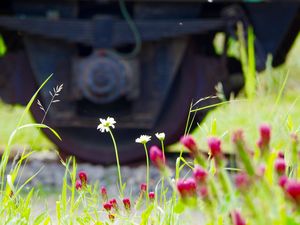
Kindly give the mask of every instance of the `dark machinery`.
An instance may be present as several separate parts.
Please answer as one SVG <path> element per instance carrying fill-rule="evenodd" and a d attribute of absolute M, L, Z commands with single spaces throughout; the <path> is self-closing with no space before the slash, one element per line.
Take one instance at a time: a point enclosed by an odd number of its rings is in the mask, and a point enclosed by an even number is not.
<path fill-rule="evenodd" d="M 50 99 L 49 90 L 61 83 L 65 85 L 60 97 L 61 103 L 53 105 L 45 122 L 58 131 L 64 141 L 59 142 L 47 132 L 48 137 L 55 142 L 63 154 L 76 155 L 79 159 L 96 163 L 108 164 L 115 161 L 114 153 L 109 135 L 101 135 L 96 129 L 99 117 L 113 116 L 117 119 L 117 127 L 114 131 L 119 147 L 121 163 L 127 163 L 142 159 L 145 152 L 133 141 L 141 134 L 152 134 L 163 131 L 168 135 L 167 144 L 175 141 L 183 134 L 190 102 L 214 93 L 214 87 L 218 81 L 222 81 L 226 92 L 238 90 L 243 82 L 236 82 L 241 77 L 231 78 L 237 74 L 242 74 L 238 60 L 230 58 L 225 54 L 216 55 L 213 45 L 213 40 L 217 32 L 224 32 L 227 36 L 235 37 L 236 21 L 241 21 L 245 27 L 252 25 L 256 35 L 257 70 L 263 70 L 268 52 L 272 54 L 274 66 L 282 64 L 299 30 L 299 3 L 279 3 L 207 2 L 191 0 L 73 0 L 1 0 L 0 5 L 0 32 L 4 39 L 9 52 L 0 59 L 0 95 L 6 102 L 25 104 L 39 85 L 52 73 L 55 74 L 40 93 L 39 99 L 46 104 Z M 37 121 L 41 121 L 43 113 L 36 105 L 31 111 Z"/>

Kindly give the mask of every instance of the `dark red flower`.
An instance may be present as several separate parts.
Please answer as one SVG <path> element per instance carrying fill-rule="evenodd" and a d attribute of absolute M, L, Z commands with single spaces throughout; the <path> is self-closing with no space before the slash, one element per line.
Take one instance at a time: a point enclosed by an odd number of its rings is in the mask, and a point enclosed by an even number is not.
<path fill-rule="evenodd" d="M 206 186 L 202 186 L 200 189 L 200 195 L 202 198 L 206 198 L 208 195 L 208 190 Z"/>
<path fill-rule="evenodd" d="M 149 152 L 150 158 L 150 159 L 154 165 L 160 169 L 163 169 L 165 166 L 165 161 L 162 151 L 156 146 L 152 146 L 150 149 L 150 154 Z"/>
<path fill-rule="evenodd" d="M 194 139 L 191 135 L 186 135 L 182 137 L 181 137 L 180 141 L 182 145 L 183 144 L 194 156 L 195 153 L 196 155 L 198 150 L 197 145 Z"/>
<path fill-rule="evenodd" d="M 118 209 L 118 205 L 116 199 L 114 198 L 109 201 L 109 202 L 112 206 L 114 209 Z"/>
<path fill-rule="evenodd" d="M 278 158 L 283 158 L 284 160 L 284 153 L 280 151 L 278 153 Z"/>
<path fill-rule="evenodd" d="M 259 129 L 260 133 L 260 138 L 257 143 L 258 147 L 261 149 L 265 148 L 269 145 L 271 136 L 271 128 L 270 126 L 266 124 L 262 124 Z"/>
<path fill-rule="evenodd" d="M 112 204 L 108 202 L 104 203 L 103 204 L 103 208 L 108 211 L 110 211 L 112 207 Z"/>
<path fill-rule="evenodd" d="M 87 178 L 88 180 L 87 175 L 88 174 L 84 171 L 80 171 L 78 174 L 80 180 L 83 186 L 85 186 L 87 183 Z"/>
<path fill-rule="evenodd" d="M 75 187 L 77 190 L 81 190 L 82 186 L 82 184 L 80 180 L 76 180 Z"/>
<path fill-rule="evenodd" d="M 193 176 L 196 182 L 199 183 L 203 183 L 205 182 L 208 175 L 207 171 L 202 167 L 197 165 L 196 165 L 193 171 Z"/>
<path fill-rule="evenodd" d="M 147 184 L 143 183 L 140 185 L 140 189 L 143 193 L 144 192 L 147 190 Z"/>
<path fill-rule="evenodd" d="M 241 172 L 237 174 L 236 175 L 234 179 L 236 187 L 240 189 L 245 188 L 247 188 L 249 186 L 250 182 L 249 178 L 247 174 L 243 172 Z"/>
<path fill-rule="evenodd" d="M 153 192 L 149 192 L 149 198 L 150 200 L 154 200 L 155 197 L 155 193 Z"/>
<path fill-rule="evenodd" d="M 221 143 L 220 139 L 219 139 L 215 137 L 212 137 L 208 139 L 208 144 L 210 151 L 211 156 L 213 157 L 217 157 L 222 154 L 221 151 Z"/>
<path fill-rule="evenodd" d="M 102 186 L 100 190 L 100 191 L 103 201 L 107 201 L 108 197 L 107 195 L 107 191 L 105 186 Z"/>
<path fill-rule="evenodd" d="M 280 175 L 285 173 L 286 168 L 286 164 L 284 158 L 277 158 L 275 161 L 275 162 L 274 166 L 277 173 L 280 174 Z"/>
<path fill-rule="evenodd" d="M 184 198 L 188 197 L 192 197 L 196 196 L 196 183 L 194 179 L 193 178 L 189 178 L 185 180 L 183 179 L 179 179 L 177 182 L 177 188 L 179 192 L 181 197 Z"/>
<path fill-rule="evenodd" d="M 131 206 L 130 199 L 128 198 L 124 198 L 123 200 L 123 204 L 126 210 L 130 210 Z"/>
<path fill-rule="evenodd" d="M 233 225 L 246 225 L 246 221 L 245 220 L 242 216 L 239 211 L 235 210 L 232 212 L 231 211 L 231 216 Z"/>
<path fill-rule="evenodd" d="M 286 193 L 298 203 L 300 203 L 300 182 L 299 182 L 295 180 L 289 180 L 285 185 L 285 189 Z"/>
<path fill-rule="evenodd" d="M 240 130 L 237 130 L 233 133 L 232 138 L 233 143 L 235 143 L 239 142 L 244 141 L 244 139 L 243 130 L 239 129 Z"/>
<path fill-rule="evenodd" d="M 278 179 L 278 183 L 280 187 L 281 186 L 283 188 L 285 188 L 285 184 L 286 185 L 288 181 L 288 177 L 284 175 L 282 176 Z"/>

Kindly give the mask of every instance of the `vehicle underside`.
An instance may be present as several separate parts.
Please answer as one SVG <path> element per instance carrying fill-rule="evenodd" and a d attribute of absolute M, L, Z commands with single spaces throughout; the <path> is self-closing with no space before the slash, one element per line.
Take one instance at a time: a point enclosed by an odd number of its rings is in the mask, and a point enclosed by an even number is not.
<path fill-rule="evenodd" d="M 0 32 L 9 51 L 0 59 L 0 95 L 4 101 L 13 104 L 17 103 L 26 104 L 32 95 L 50 74 L 54 74 L 40 93 L 38 99 L 46 106 L 53 98 L 48 92 L 63 82 L 64 88 L 59 97 L 60 102 L 52 105 L 44 122 L 55 129 L 63 137 L 61 142 L 45 130 L 49 138 L 54 141 L 63 155 L 75 155 L 78 159 L 95 163 L 110 164 L 116 160 L 109 135 L 100 135 L 96 128 L 99 122 L 99 118 L 114 117 L 117 122 L 114 132 L 119 145 L 121 163 L 128 163 L 143 159 L 145 152 L 133 141 L 142 134 L 152 135 L 157 132 L 166 132 L 167 144 L 173 143 L 183 134 L 191 102 L 215 94 L 215 84 L 222 82 L 225 94 L 239 91 L 243 84 L 243 78 L 240 63 L 237 59 L 229 57 L 225 52 L 217 55 L 213 43 L 216 34 L 221 32 L 225 35 L 224 50 L 228 47 L 228 38 L 236 38 L 236 23 L 241 22 L 245 29 L 245 37 L 248 26 L 252 26 L 256 37 L 255 41 L 256 63 L 257 70 L 263 70 L 268 54 L 273 54 L 273 67 L 283 63 L 290 48 L 299 31 L 300 19 L 299 3 L 283 3 L 277 2 L 265 3 L 221 2 L 214 3 L 182 0 L 172 1 L 145 0 L 129 1 L 91 0 L 79 1 L 16 0 L 0 2 Z M 32 113 L 37 122 L 41 122 L 45 113 L 35 104 L 32 108 Z M 205 110 L 196 116 L 196 120 L 201 120 L 205 114 Z M 206 100 L 205 104 L 212 103 Z"/>

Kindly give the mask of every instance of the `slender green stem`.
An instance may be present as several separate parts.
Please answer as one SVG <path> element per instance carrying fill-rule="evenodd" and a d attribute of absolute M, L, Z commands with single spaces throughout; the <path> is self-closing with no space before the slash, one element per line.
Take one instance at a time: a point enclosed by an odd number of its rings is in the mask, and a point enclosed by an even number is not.
<path fill-rule="evenodd" d="M 109 132 L 111 136 L 113 143 L 115 151 L 116 158 L 117 164 L 118 175 L 119 181 L 120 190 L 121 198 L 123 198 L 123 188 L 122 179 L 120 166 L 118 152 L 117 145 L 114 137 L 113 134 L 109 128 Z"/>
<path fill-rule="evenodd" d="M 144 146 L 146 157 L 146 181 L 147 189 L 146 187 L 147 201 L 149 197 L 149 178 L 150 174 L 149 167 L 149 160 L 147 148 L 146 144 L 144 144 Z"/>
<path fill-rule="evenodd" d="M 161 185 L 160 200 L 161 205 L 162 203 L 162 201 L 164 189 L 164 178 L 165 180 L 164 175 L 162 178 Z M 161 146 L 163 154 L 164 161 L 165 161 L 165 157 L 164 146 L 163 140 L 161 140 Z"/>

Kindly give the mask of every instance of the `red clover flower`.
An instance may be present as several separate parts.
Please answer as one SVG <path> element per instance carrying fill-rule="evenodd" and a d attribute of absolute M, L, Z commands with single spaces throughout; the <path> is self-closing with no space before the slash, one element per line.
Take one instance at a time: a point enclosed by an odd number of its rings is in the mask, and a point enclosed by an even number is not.
<path fill-rule="evenodd" d="M 234 225 L 246 225 L 246 221 L 245 220 L 242 216 L 239 211 L 235 210 L 232 212 L 231 211 L 231 216 L 233 224 Z"/>
<path fill-rule="evenodd" d="M 80 180 L 76 180 L 75 187 L 77 190 L 81 190 L 82 188 L 82 184 Z"/>
<path fill-rule="evenodd" d="M 80 180 L 82 184 L 82 186 L 86 186 L 88 178 L 87 177 L 87 173 L 84 171 L 80 171 L 78 174 Z"/>
<path fill-rule="evenodd" d="M 149 198 L 150 200 L 154 200 L 155 197 L 155 193 L 153 192 L 149 192 Z"/>
<path fill-rule="evenodd" d="M 204 183 L 205 182 L 208 175 L 207 171 L 202 167 L 198 165 L 196 165 L 193 171 L 193 176 L 196 182 L 200 184 L 200 183 Z"/>
<path fill-rule="evenodd" d="M 211 156 L 214 157 L 218 157 L 222 155 L 221 148 L 221 143 L 220 139 L 219 139 L 215 137 L 212 137 L 208 139 L 208 144 L 210 151 Z"/>
<path fill-rule="evenodd" d="M 102 186 L 100 190 L 103 201 L 107 201 L 108 197 L 107 195 L 107 191 L 105 186 Z"/>
<path fill-rule="evenodd" d="M 295 180 L 290 180 L 286 182 L 285 186 L 285 190 L 288 195 L 298 203 L 300 203 L 300 182 Z"/>
<path fill-rule="evenodd" d="M 107 202 L 103 204 L 103 208 L 107 211 L 110 211 L 112 208 L 112 204 L 109 202 Z"/>
<path fill-rule="evenodd" d="M 274 164 L 276 172 L 281 175 L 285 173 L 286 168 L 286 164 L 284 158 L 277 158 L 275 161 L 275 166 Z"/>
<path fill-rule="evenodd" d="M 185 180 L 183 179 L 179 179 L 177 182 L 177 188 L 180 194 L 180 196 L 184 199 L 188 197 L 195 197 L 196 195 L 196 183 L 194 179 L 193 178 L 189 178 Z"/>
<path fill-rule="evenodd" d="M 160 169 L 164 169 L 165 165 L 165 159 L 161 150 L 156 146 L 152 146 L 150 149 L 150 159 L 154 165 Z"/>
<path fill-rule="evenodd" d="M 125 208 L 125 209 L 129 211 L 131 207 L 130 199 L 128 198 L 124 198 L 123 200 L 123 204 Z"/>
<path fill-rule="evenodd" d="M 198 151 L 197 145 L 194 139 L 191 135 L 186 135 L 182 137 L 181 138 L 180 140 L 181 144 L 182 144 L 190 151 L 192 155 L 196 155 Z"/>

